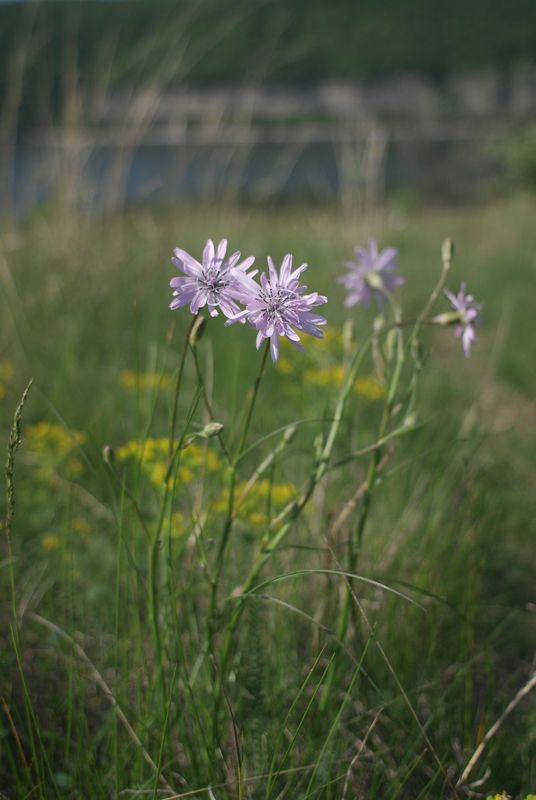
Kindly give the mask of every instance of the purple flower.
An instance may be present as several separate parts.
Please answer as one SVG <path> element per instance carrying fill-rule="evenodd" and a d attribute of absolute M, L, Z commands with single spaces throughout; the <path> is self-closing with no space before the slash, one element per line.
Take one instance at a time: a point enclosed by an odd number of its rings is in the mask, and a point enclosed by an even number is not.
<path fill-rule="evenodd" d="M 256 284 L 252 277 L 257 272 L 247 273 L 255 259 L 252 255 L 240 262 L 240 252 L 236 252 L 226 258 L 227 240 L 222 239 L 215 250 L 213 242 L 209 239 L 204 247 L 202 264 L 182 249 L 176 248 L 171 260 L 187 277 L 173 277 L 169 284 L 174 290 L 170 308 L 175 309 L 190 303 L 190 311 L 195 314 L 206 305 L 211 316 L 218 316 L 218 306 L 226 317 L 231 318 L 239 312 L 240 308 L 235 301 L 242 301 L 254 291 Z"/>
<path fill-rule="evenodd" d="M 343 262 L 349 272 L 337 280 L 345 286 L 348 293 L 345 302 L 346 307 L 350 307 L 358 303 L 369 304 L 372 297 L 380 309 L 382 309 L 386 294 L 391 293 L 395 286 L 402 284 L 404 280 L 403 276 L 392 274 L 398 269 L 397 252 L 394 248 L 387 248 L 379 252 L 376 240 L 370 239 L 367 248 L 355 247 L 355 260 Z"/>
<path fill-rule="evenodd" d="M 279 349 L 279 340 L 281 336 L 288 338 L 298 349 L 303 350 L 299 342 L 300 338 L 294 329 L 323 339 L 323 333 L 318 326 L 326 325 L 326 320 L 312 311 L 313 307 L 327 302 L 327 298 L 315 292 L 306 294 L 307 287 L 300 284 L 298 278 L 307 267 L 305 263 L 292 272 L 292 255 L 288 254 L 284 257 L 279 275 L 274 265 L 272 259 L 268 256 L 269 278 L 264 272 L 260 277 L 260 286 L 255 283 L 256 291 L 245 301 L 246 309 L 225 324 L 229 324 L 240 319 L 246 319 L 258 331 L 256 345 L 258 350 L 265 339 L 270 339 L 270 349 L 272 360 L 277 361 Z"/>
<path fill-rule="evenodd" d="M 462 282 L 457 296 L 445 288 L 445 292 L 456 312 L 452 317 L 452 324 L 456 324 L 455 334 L 462 337 L 462 341 L 464 352 L 467 358 L 470 354 L 470 349 L 476 338 L 473 324 L 475 321 L 482 306 L 476 303 L 472 295 L 465 293 L 465 283 Z"/>

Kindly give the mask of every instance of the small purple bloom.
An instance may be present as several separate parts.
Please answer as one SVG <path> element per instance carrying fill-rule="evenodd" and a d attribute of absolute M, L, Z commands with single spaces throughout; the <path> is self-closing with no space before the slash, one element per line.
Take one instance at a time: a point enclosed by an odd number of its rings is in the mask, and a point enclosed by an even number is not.
<path fill-rule="evenodd" d="M 482 306 L 476 303 L 472 295 L 465 293 L 465 283 L 462 282 L 457 296 L 445 288 L 445 292 L 452 305 L 457 313 L 455 321 L 457 324 L 455 330 L 455 334 L 462 337 L 462 341 L 464 352 L 467 358 L 470 354 L 470 349 L 476 338 L 474 327 L 474 323 Z"/>
<path fill-rule="evenodd" d="M 355 247 L 355 260 L 344 262 L 345 267 L 350 271 L 337 279 L 343 284 L 348 292 L 345 302 L 346 307 L 351 307 L 358 303 L 369 304 L 370 300 L 374 299 L 379 308 L 382 309 L 386 294 L 391 293 L 396 285 L 404 284 L 404 277 L 393 274 L 398 268 L 397 251 L 393 248 L 389 248 L 379 251 L 377 241 L 370 239 L 367 248 Z"/>
<path fill-rule="evenodd" d="M 307 287 L 300 284 L 298 278 L 307 267 L 305 263 L 292 272 L 292 255 L 288 254 L 284 257 L 279 275 L 274 265 L 272 259 L 268 256 L 269 278 L 264 272 L 260 277 L 260 285 L 256 284 L 256 291 L 245 301 L 246 309 L 225 324 L 230 324 L 235 321 L 245 318 L 258 331 L 256 345 L 258 350 L 265 339 L 270 339 L 270 351 L 273 362 L 277 361 L 279 350 L 279 340 L 281 336 L 288 338 L 298 349 L 304 350 L 299 343 L 300 338 L 295 329 L 319 338 L 324 338 L 319 326 L 326 325 L 326 320 L 312 311 L 313 307 L 327 302 L 327 298 L 315 292 L 306 294 Z"/>
<path fill-rule="evenodd" d="M 252 256 L 240 261 L 240 252 L 236 252 L 226 258 L 227 240 L 222 239 L 215 250 L 213 241 L 209 239 L 206 243 L 203 253 L 202 264 L 185 251 L 179 248 L 175 249 L 171 260 L 186 276 L 171 278 L 170 285 L 174 290 L 170 308 L 175 309 L 190 303 L 190 311 L 195 314 L 206 305 L 211 316 L 218 316 L 218 306 L 226 317 L 231 318 L 239 312 L 240 308 L 235 301 L 241 301 L 253 291 L 256 285 L 253 277 L 257 272 L 247 272 L 256 259 Z"/>

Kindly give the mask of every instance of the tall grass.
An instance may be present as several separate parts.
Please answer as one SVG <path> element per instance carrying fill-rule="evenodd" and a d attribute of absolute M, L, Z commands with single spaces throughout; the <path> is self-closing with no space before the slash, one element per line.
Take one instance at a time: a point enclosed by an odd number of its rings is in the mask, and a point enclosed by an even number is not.
<path fill-rule="evenodd" d="M 519 198 L 483 209 L 412 214 L 393 208 L 352 228 L 335 213 L 295 209 L 291 214 L 163 208 L 92 219 L 67 230 L 52 211 L 35 213 L 17 237 L 1 236 L 1 422 L 6 438 L 25 383 L 31 376 L 35 385 L 22 414 L 22 441 L 12 475 L 17 501 L 10 526 L 13 552 L 2 559 L 1 788 L 8 797 L 237 797 L 464 797 L 457 783 L 475 750 L 531 675 L 531 532 L 534 466 L 532 343 L 528 339 L 534 260 L 531 199 Z M 246 252 L 271 252 L 276 260 L 290 249 L 309 264 L 309 285 L 329 295 L 327 337 L 323 343 L 309 342 L 303 354 L 284 349 L 277 366 L 261 363 L 251 330 L 210 320 L 193 334 L 189 312 L 168 312 L 169 255 L 175 243 L 197 253 L 207 237 L 222 234 Z M 412 326 L 370 333 L 374 312 L 342 313 L 342 291 L 334 279 L 351 246 L 371 234 L 398 247 L 407 282 L 403 290 L 405 319 L 416 320 L 441 272 L 440 241 L 450 233 L 458 245 L 448 284 L 464 277 L 485 306 L 485 323 L 470 361 L 450 330 L 419 329 L 418 384 L 412 381 L 417 348 L 410 348 Z M 488 740 L 465 782 L 484 794 L 506 789 L 517 797 L 534 789 L 533 705 L 525 697 Z"/>

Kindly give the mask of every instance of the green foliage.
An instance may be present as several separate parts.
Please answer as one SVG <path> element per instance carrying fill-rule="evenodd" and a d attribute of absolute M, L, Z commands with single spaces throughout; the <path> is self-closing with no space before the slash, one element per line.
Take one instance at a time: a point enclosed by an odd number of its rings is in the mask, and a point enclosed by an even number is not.
<path fill-rule="evenodd" d="M 451 797 L 437 757 L 453 781 L 530 673 L 533 643 L 530 615 L 536 449 L 533 421 L 534 339 L 530 337 L 535 243 L 532 198 L 518 197 L 481 209 L 405 212 L 387 207 L 384 217 L 346 220 L 337 209 L 258 212 L 184 207 L 144 210 L 92 219 L 59 216 L 51 209 L 38 212 L 16 232 L 3 227 L 0 308 L 0 428 L 6 448 L 14 411 L 30 376 L 35 386 L 24 408 L 21 444 L 12 476 L 17 500 L 12 528 L 14 582 L 21 625 L 16 648 L 9 635 L 10 593 L 3 539 L 0 554 L 0 653 L 2 657 L 0 791 L 12 796 L 108 798 L 124 792 L 159 797 L 212 785 L 217 800 L 236 797 L 311 797 L 340 800 L 347 779 L 347 799 Z M 335 399 L 343 381 L 338 365 L 369 334 L 371 315 L 352 312 L 356 331 L 342 333 L 340 263 L 354 244 L 372 235 L 399 248 L 406 275 L 405 307 L 409 320 L 419 312 L 439 274 L 441 242 L 447 233 L 457 242 L 451 285 L 463 276 L 485 306 L 486 321 L 469 362 L 450 330 L 424 329 L 420 338 L 427 359 L 415 401 L 423 424 L 400 438 L 376 483 L 357 571 L 367 580 L 352 581 L 359 604 L 342 641 L 337 624 L 347 593 L 337 561 L 345 565 L 356 514 L 338 529 L 333 522 L 369 473 L 372 453 L 330 474 L 279 548 L 269 555 L 223 658 L 225 638 L 253 559 L 267 555 L 268 523 L 301 493 L 333 422 Z M 168 312 L 169 253 L 175 244 L 197 253 L 208 234 L 278 258 L 290 249 L 310 264 L 310 286 L 329 295 L 329 336 L 300 353 L 284 349 L 277 367 L 267 364 L 248 438 L 234 484 L 217 434 L 239 432 L 258 363 L 253 331 L 246 327 L 222 328 L 221 320 L 208 320 L 204 337 L 194 342 L 219 428 L 210 428 L 190 350 L 186 359 L 174 438 L 179 444 L 169 489 L 166 481 L 173 396 L 189 314 Z M 482 791 L 505 788 L 519 798 L 534 788 L 534 704 L 527 697 L 487 746 L 471 778 L 492 774 Z M 381 369 L 385 352 L 366 357 L 351 390 L 334 451 L 337 459 L 376 440 L 386 396 Z M 237 507 L 212 615 L 210 597 L 232 485 Z M 249 494 L 244 495 L 254 470 L 262 470 Z M 294 439 L 280 429 L 295 422 Z"/>
<path fill-rule="evenodd" d="M 9 61 L 17 50 L 29 45 L 22 120 L 34 122 L 49 112 L 50 103 L 58 111 L 60 98 L 74 81 L 91 88 L 96 97 L 103 81 L 111 80 L 111 86 L 140 87 L 151 81 L 160 85 L 251 80 L 304 81 L 373 77 L 402 72 L 414 72 L 440 78 L 457 71 L 495 67 L 507 68 L 532 57 L 536 49 L 536 14 L 532 0 L 456 0 L 446 3 L 441 0 L 334 0 L 296 0 L 290 4 L 281 0 L 235 0 L 225 3 L 224 15 L 219 0 L 169 2 L 144 0 L 108 3 L 89 1 L 78 3 L 50 0 L 32 5 L 20 4 L 0 6 L 0 88 L 10 80 Z"/>

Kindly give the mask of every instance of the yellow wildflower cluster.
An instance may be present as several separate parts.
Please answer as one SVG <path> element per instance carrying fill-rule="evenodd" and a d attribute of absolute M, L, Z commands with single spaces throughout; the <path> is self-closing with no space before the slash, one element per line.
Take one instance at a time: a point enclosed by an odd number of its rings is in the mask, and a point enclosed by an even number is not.
<path fill-rule="evenodd" d="M 68 527 L 59 528 L 55 532 L 49 531 L 42 536 L 41 543 L 42 547 L 45 552 L 50 553 L 61 550 L 71 537 L 78 542 L 86 543 L 94 529 L 90 521 L 83 517 L 75 516 L 72 520 L 70 526 L 70 533 Z"/>
<path fill-rule="evenodd" d="M 119 381 L 121 385 L 128 390 L 147 390 L 151 391 L 159 388 L 164 389 L 171 387 L 173 382 L 173 376 L 169 373 L 139 373 L 132 370 L 126 370 L 120 373 Z"/>
<path fill-rule="evenodd" d="M 357 394 L 371 400 L 377 400 L 383 398 L 385 395 L 385 390 L 381 383 L 377 379 L 372 376 L 362 376 L 357 378 L 354 388 Z"/>
<path fill-rule="evenodd" d="M 139 463 L 152 484 L 161 487 L 164 483 L 169 464 L 169 440 L 165 437 L 158 438 L 148 438 L 142 441 L 131 440 L 117 450 L 117 460 L 123 462 L 134 461 Z M 179 466 L 177 473 L 177 479 L 179 483 L 191 483 L 194 479 L 196 474 L 205 466 L 208 471 L 215 472 L 222 466 L 220 460 L 213 451 L 194 442 L 180 452 Z"/>
<path fill-rule="evenodd" d="M 5 361 L 0 361 L 0 380 L 6 382 L 10 381 L 13 378 L 15 370 L 11 362 Z"/>
<path fill-rule="evenodd" d="M 42 477 L 46 477 L 59 468 L 70 478 L 77 478 L 83 472 L 83 465 L 80 459 L 73 455 L 73 451 L 77 450 L 86 440 L 86 435 L 79 431 L 69 430 L 58 424 L 43 421 L 25 428 L 25 442 L 27 449 L 37 455 L 39 463 L 39 471 Z"/>
<path fill-rule="evenodd" d="M 342 365 L 336 365 L 323 368 L 306 370 L 304 374 L 304 381 L 310 385 L 322 387 L 328 387 L 332 386 L 339 387 L 342 385 L 345 373 Z M 362 376 L 357 378 L 354 387 L 354 391 L 359 395 L 371 401 L 381 399 L 385 394 L 385 390 L 381 383 L 372 376 Z"/>
<path fill-rule="evenodd" d="M 266 479 L 257 481 L 240 502 L 247 485 L 245 482 L 239 483 L 235 490 L 235 500 L 237 504 L 238 518 L 253 525 L 264 525 L 267 521 L 267 505 L 269 501 L 272 514 L 276 515 L 289 502 L 296 496 L 296 489 L 294 485 L 289 483 L 273 483 Z M 225 489 L 213 504 L 212 509 L 218 513 L 226 513 L 228 504 L 228 494 Z"/>
<path fill-rule="evenodd" d="M 42 546 L 45 552 L 51 552 L 56 551 L 60 549 L 61 543 L 60 537 L 56 534 L 52 533 L 48 533 L 43 536 L 42 541 Z"/>
<path fill-rule="evenodd" d="M 344 369 L 342 365 L 335 365 L 322 368 L 310 369 L 306 370 L 304 374 L 304 381 L 311 385 L 324 387 L 333 386 L 338 387 L 342 385 L 344 377 Z"/>
<path fill-rule="evenodd" d="M 13 378 L 14 374 L 14 369 L 13 365 L 9 362 L 5 361 L 0 361 L 0 400 L 5 396 L 6 390 L 5 383 L 7 383 Z"/>
<path fill-rule="evenodd" d="M 317 339 L 312 337 L 308 340 L 305 358 L 305 365 L 309 364 L 302 373 L 303 381 L 310 386 L 324 388 L 339 388 L 343 383 L 345 375 L 344 367 L 341 362 L 343 353 L 343 334 L 341 330 L 336 328 L 327 328 L 323 339 Z M 384 387 L 372 376 L 364 376 L 357 378 L 354 389 L 357 394 L 371 401 L 381 399 L 385 394 Z M 299 368 L 299 363 L 293 356 L 293 347 L 289 345 L 279 359 L 277 363 L 278 370 L 285 375 L 293 374 Z"/>
<path fill-rule="evenodd" d="M 315 352 L 324 353 L 328 352 L 334 354 L 340 354 L 342 351 L 342 331 L 337 328 L 327 326 L 324 330 L 324 337 L 320 339 L 311 336 L 308 340 L 307 352 L 313 356 Z"/>
<path fill-rule="evenodd" d="M 339 329 L 333 328 L 326 328 L 322 340 L 315 337 L 307 337 L 306 358 L 316 363 L 320 360 L 324 359 L 326 355 L 340 357 L 343 349 L 342 344 L 342 333 Z M 276 363 L 276 368 L 282 373 L 287 375 L 292 374 L 295 370 L 297 365 L 294 356 L 303 358 L 293 346 L 288 339 L 282 337 L 281 342 L 284 349 L 282 354 Z"/>

